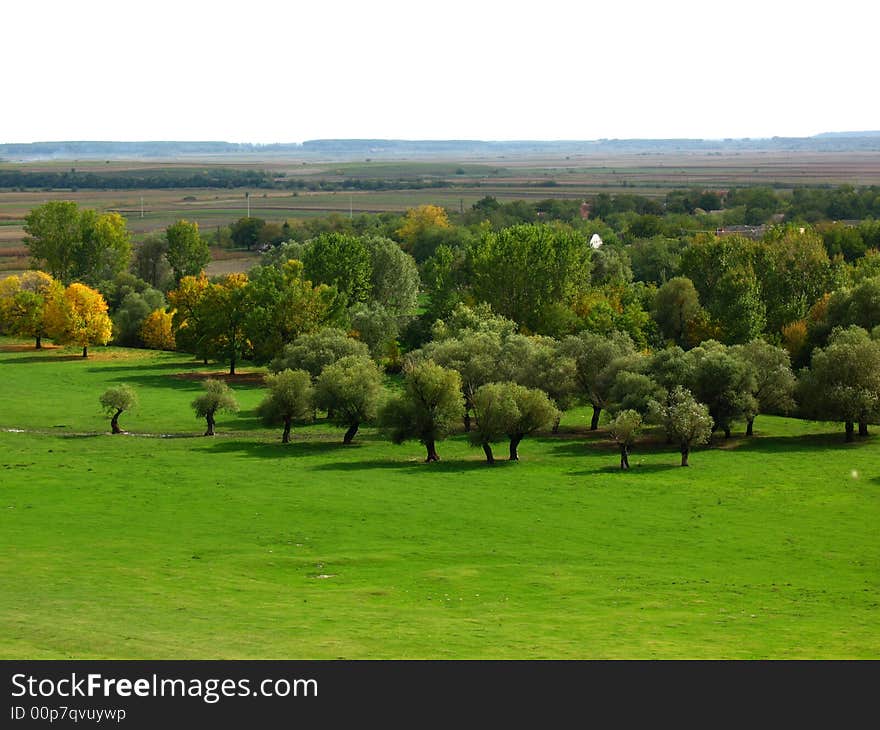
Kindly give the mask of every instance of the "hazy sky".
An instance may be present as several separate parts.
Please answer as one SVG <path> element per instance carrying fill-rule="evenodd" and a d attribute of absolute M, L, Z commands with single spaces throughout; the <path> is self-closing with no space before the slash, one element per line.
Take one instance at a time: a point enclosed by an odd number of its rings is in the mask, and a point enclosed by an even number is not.
<path fill-rule="evenodd" d="M 643 137 L 713 137 L 805 136 L 825 131 L 880 129 L 880 95 L 877 90 L 877 24 L 880 8 L 875 0 L 821 2 L 776 0 L 633 2 L 626 0 L 603 2 L 446 0 L 432 3 L 393 0 L 272 2 L 263 0 L 146 2 L 83 0 L 52 1 L 5 2 L 0 17 L 0 143 L 46 140 L 213 140 L 269 142 L 323 138 L 492 139 L 581 139 Z"/>

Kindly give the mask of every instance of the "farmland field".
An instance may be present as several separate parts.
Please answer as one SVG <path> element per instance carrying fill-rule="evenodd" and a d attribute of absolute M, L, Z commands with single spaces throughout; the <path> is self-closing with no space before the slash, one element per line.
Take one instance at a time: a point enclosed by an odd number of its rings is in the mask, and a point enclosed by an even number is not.
<path fill-rule="evenodd" d="M 232 381 L 242 412 L 218 418 L 218 437 L 207 439 L 189 407 L 206 367 L 181 354 L 98 347 L 87 361 L 62 348 L 35 351 L 26 343 L 0 338 L 0 657 L 10 658 L 876 658 L 880 655 L 880 536 L 880 444 L 876 438 L 845 445 L 841 425 L 760 416 L 753 440 L 742 437 L 693 453 L 690 470 L 677 467 L 678 454 L 659 443 L 636 445 L 630 474 L 617 471 L 617 454 L 602 434 L 587 436 L 585 410 L 567 412 L 560 433 L 525 440 L 520 461 L 488 467 L 460 434 L 438 445 L 443 462 L 425 466 L 418 443 L 392 446 L 367 427 L 350 447 L 341 446 L 341 432 L 324 421 L 294 427 L 294 442 L 286 447 L 254 415 L 263 391 L 253 370 Z M 107 386 L 127 382 L 138 391 L 140 407 L 120 420 L 128 435 L 110 436 L 96 399 Z"/>
<path fill-rule="evenodd" d="M 339 183 L 362 180 L 445 185 L 412 189 L 332 191 L 249 190 L 251 215 L 275 222 L 305 216 L 394 211 L 429 203 L 455 210 L 465 209 L 488 194 L 501 201 L 561 198 L 582 200 L 597 193 L 633 193 L 660 198 L 671 190 L 691 187 L 722 188 L 759 184 L 785 190 L 797 185 L 880 184 L 880 153 L 774 153 L 668 154 L 574 155 L 567 158 L 531 157 L 449 160 L 313 161 L 249 158 L 211 158 L 185 161 L 56 161 L 0 164 L 0 168 L 28 171 L 63 171 L 72 167 L 83 172 L 136 172 L 225 168 L 264 171 L 274 176 L 311 182 Z M 51 199 L 67 199 L 102 211 L 113 210 L 124 214 L 136 240 L 181 218 L 197 221 L 207 237 L 219 226 L 226 226 L 246 214 L 245 189 L 182 188 L 138 190 L 0 190 L 0 272 L 17 272 L 27 267 L 27 249 L 22 245 L 24 216 L 33 208 Z M 227 264 L 208 273 L 225 273 L 231 266 Z M 253 263 L 252 259 L 239 264 L 241 271 Z"/>

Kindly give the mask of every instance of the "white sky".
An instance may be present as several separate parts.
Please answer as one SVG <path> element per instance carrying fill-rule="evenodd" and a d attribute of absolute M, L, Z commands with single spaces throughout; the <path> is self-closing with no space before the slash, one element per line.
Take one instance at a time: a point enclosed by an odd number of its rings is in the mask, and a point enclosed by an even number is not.
<path fill-rule="evenodd" d="M 216 140 L 258 142 L 293 142 L 319 138 L 488 139 L 580 139 L 643 137 L 719 137 L 806 136 L 825 131 L 880 129 L 877 49 L 880 6 L 875 0 L 796 1 L 772 0 L 634 2 L 630 0 L 518 2 L 361 0 L 203 1 L 9 0 L 0 8 L 0 143 L 51 140 Z"/>

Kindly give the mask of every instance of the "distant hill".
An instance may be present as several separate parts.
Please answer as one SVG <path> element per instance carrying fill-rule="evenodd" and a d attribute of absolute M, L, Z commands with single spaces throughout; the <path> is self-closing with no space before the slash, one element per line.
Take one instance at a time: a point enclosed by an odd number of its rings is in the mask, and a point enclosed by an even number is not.
<path fill-rule="evenodd" d="M 608 139 L 576 141 L 516 140 L 512 141 L 444 140 L 323 139 L 296 143 L 261 144 L 208 141 L 187 142 L 177 141 L 70 141 L 0 144 L 0 158 L 22 161 L 45 159 L 155 159 L 257 156 L 262 158 L 349 159 L 412 157 L 492 157 L 542 155 L 637 154 L 702 152 L 787 151 L 840 152 L 851 151 L 880 151 L 880 131 L 830 132 L 808 137 L 784 137 L 711 140 L 703 139 Z"/>

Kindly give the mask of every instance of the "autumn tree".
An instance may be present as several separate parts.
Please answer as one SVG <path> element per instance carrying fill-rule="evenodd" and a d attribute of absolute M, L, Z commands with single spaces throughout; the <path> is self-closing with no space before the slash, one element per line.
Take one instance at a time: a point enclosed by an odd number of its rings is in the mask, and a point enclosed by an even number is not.
<path fill-rule="evenodd" d="M 111 416 L 111 430 L 113 434 L 118 434 L 122 432 L 118 424 L 118 419 L 123 412 L 133 410 L 137 404 L 137 398 L 136 394 L 132 388 L 125 384 L 109 387 L 100 397 L 100 403 L 106 413 Z"/>
<path fill-rule="evenodd" d="M 48 326 L 46 315 L 49 299 L 60 296 L 63 286 L 46 273 L 39 271 L 26 271 L 20 276 L 9 276 L 0 283 L 0 329 L 14 336 L 34 338 L 36 349 L 42 349 L 42 339 L 48 335 Z"/>
<path fill-rule="evenodd" d="M 141 334 L 144 323 L 150 313 L 165 307 L 165 298 L 161 292 L 151 287 L 141 292 L 131 292 L 126 295 L 112 317 L 113 325 L 113 339 L 115 344 L 127 347 L 141 347 L 145 344 Z"/>
<path fill-rule="evenodd" d="M 641 414 L 634 410 L 623 410 L 616 415 L 609 425 L 609 434 L 618 446 L 620 451 L 620 470 L 629 470 L 630 466 L 628 457 L 637 435 L 641 429 L 643 421 Z"/>
<path fill-rule="evenodd" d="M 706 406 L 696 401 L 689 390 L 676 386 L 664 402 L 653 402 L 649 419 L 663 426 L 671 441 L 678 444 L 681 455 L 681 467 L 689 466 L 689 456 L 691 448 L 697 444 L 708 443 L 713 429 L 713 421 Z"/>
<path fill-rule="evenodd" d="M 195 399 L 191 404 L 197 418 L 205 418 L 207 425 L 207 429 L 204 436 L 215 436 L 215 417 L 218 412 L 224 412 L 233 413 L 238 411 L 239 407 L 233 392 L 224 381 L 216 379 L 208 379 L 203 382 L 204 392 Z"/>
<path fill-rule="evenodd" d="M 424 361 L 406 366 L 404 373 L 404 391 L 386 401 L 380 412 L 379 419 L 384 431 L 388 433 L 393 442 L 398 444 L 411 439 L 417 439 L 425 446 L 427 454 L 426 463 L 440 461 L 436 448 L 436 442 L 447 435 L 460 414 L 461 406 L 461 379 L 456 371 L 444 368 L 430 361 Z"/>
<path fill-rule="evenodd" d="M 264 378 L 269 392 L 258 407 L 258 413 L 267 425 L 275 425 L 279 423 L 283 424 L 282 443 L 286 444 L 290 442 L 290 434 L 293 420 L 308 420 L 313 412 L 313 402 L 314 392 L 310 375 L 306 371 L 286 369 L 276 374 L 269 374 Z"/>
<path fill-rule="evenodd" d="M 175 340 L 179 349 L 193 354 L 207 363 L 210 346 L 210 333 L 206 327 L 208 311 L 203 304 L 210 285 L 207 277 L 203 272 L 198 276 L 184 276 L 180 281 L 177 288 L 168 294 L 168 303 L 173 312 L 172 324 Z"/>
<path fill-rule="evenodd" d="M 94 344 L 105 345 L 110 339 L 112 332 L 112 322 L 107 313 L 107 304 L 99 292 L 83 284 L 73 283 L 48 301 L 46 312 L 46 321 L 48 334 L 59 344 L 74 344 L 82 347 L 82 357 L 88 357 L 88 347 Z"/>
<path fill-rule="evenodd" d="M 379 401 L 382 391 L 382 373 L 370 358 L 362 356 L 348 356 L 326 366 L 321 373 L 315 385 L 315 404 L 333 415 L 333 420 L 339 425 L 347 428 L 342 442 L 347 445 L 351 443 L 362 423 L 375 419 L 378 411 Z"/>
<path fill-rule="evenodd" d="M 250 313 L 250 302 L 247 275 L 238 273 L 227 275 L 208 285 L 203 297 L 199 303 L 199 313 L 198 320 L 204 329 L 204 335 L 209 351 L 223 361 L 229 363 L 229 375 L 235 375 L 236 364 L 246 355 L 248 344 L 246 329 L 247 318 Z"/>
<path fill-rule="evenodd" d="M 173 330 L 173 314 L 161 308 L 153 311 L 146 317 L 141 327 L 140 336 L 146 348 L 150 349 L 174 351 L 176 347 L 176 343 Z"/>
<path fill-rule="evenodd" d="M 396 234 L 400 239 L 407 250 L 412 252 L 418 244 L 421 238 L 438 229 L 449 229 L 450 225 L 446 211 L 438 206 L 428 204 L 408 209 L 402 225 L 397 229 Z"/>
<path fill-rule="evenodd" d="M 195 277 L 200 276 L 210 259 L 210 253 L 207 242 L 200 236 L 198 223 L 181 219 L 166 228 L 165 235 L 167 241 L 166 258 L 172 270 L 174 278 L 178 285 L 184 277 L 190 276 Z"/>

